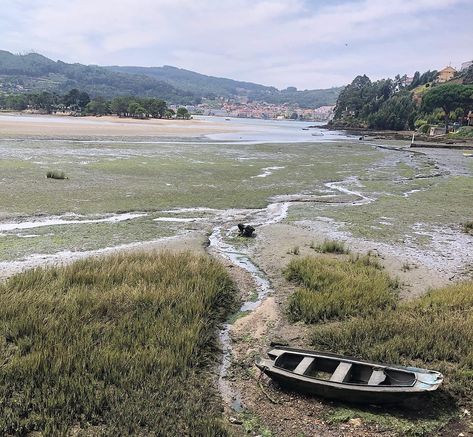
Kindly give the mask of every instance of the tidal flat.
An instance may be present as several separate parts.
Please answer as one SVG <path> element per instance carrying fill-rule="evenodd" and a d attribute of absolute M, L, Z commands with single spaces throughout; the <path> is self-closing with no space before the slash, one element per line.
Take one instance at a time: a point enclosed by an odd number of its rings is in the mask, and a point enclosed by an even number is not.
<path fill-rule="evenodd" d="M 153 249 L 156 242 L 173 241 L 173 249 L 205 250 L 224 264 L 238 288 L 242 306 L 219 330 L 224 359 L 215 387 L 219 387 L 227 416 L 238 415 L 232 408 L 236 402 L 246 415 L 266 418 L 260 393 L 254 393 L 254 381 L 234 370 L 252 366 L 255 354 L 264 354 L 270 341 L 282 338 L 297 346 L 310 347 L 311 337 L 300 323 L 292 324 L 287 316 L 287 303 L 295 289 L 283 276 L 283 271 L 292 260 L 302 256 L 318 256 L 314 248 L 328 238 L 344 244 L 354 256 L 370 254 L 399 286 L 399 299 L 408 301 L 446 284 L 471 278 L 471 260 L 473 256 L 473 237 L 464 231 L 463 224 L 473 219 L 473 161 L 466 159 L 460 151 L 434 150 L 413 151 L 400 141 L 365 141 L 340 133 L 313 136 L 302 129 L 307 123 L 291 122 L 239 121 L 228 122 L 233 127 L 224 133 L 164 136 L 146 134 L 95 136 L 89 126 L 85 133 L 67 137 L 63 128 L 60 136 L 34 134 L 0 137 L 0 279 L 28 269 L 51 264 L 68 264 L 76 259 L 106 253 L 110 250 Z M 298 398 L 302 410 L 316 413 L 323 435 L 339 435 L 339 429 L 330 420 L 345 407 L 332 406 L 333 414 L 320 402 Z M 260 427 L 276 430 L 276 435 L 292 435 L 291 420 L 285 426 L 269 421 Z M 238 237 L 237 223 L 253 224 L 257 237 L 250 239 Z M 378 435 L 369 425 L 354 431 L 354 435 Z M 47 171 L 64 172 L 67 179 L 46 179 Z M 299 411 L 294 417 L 294 423 L 311 423 Z"/>

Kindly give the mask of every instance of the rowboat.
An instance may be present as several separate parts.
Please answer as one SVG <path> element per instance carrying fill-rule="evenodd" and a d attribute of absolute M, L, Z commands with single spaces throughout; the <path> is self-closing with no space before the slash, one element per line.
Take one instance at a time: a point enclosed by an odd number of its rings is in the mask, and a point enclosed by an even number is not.
<path fill-rule="evenodd" d="M 256 363 L 257 367 L 279 384 L 291 389 L 322 397 L 350 402 L 357 402 L 373 404 L 400 403 L 436 390 L 443 381 L 443 375 L 436 371 L 412 367 L 375 363 L 330 353 L 311 351 L 281 346 L 277 346 L 268 352 L 269 359 L 259 359 Z"/>

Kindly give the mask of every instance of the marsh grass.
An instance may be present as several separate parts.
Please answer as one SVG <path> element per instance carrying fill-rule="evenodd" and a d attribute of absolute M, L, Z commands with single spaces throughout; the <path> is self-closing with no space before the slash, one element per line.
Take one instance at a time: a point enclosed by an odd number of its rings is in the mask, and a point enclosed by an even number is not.
<path fill-rule="evenodd" d="M 212 387 L 212 370 L 216 363 L 216 328 L 235 307 L 234 286 L 222 266 L 209 258 L 187 254 L 150 254 L 138 253 L 85 260 L 63 267 L 32 270 L 15 276 L 0 286 L 0 431 L 3 435 L 25 435 L 33 431 L 40 431 L 46 435 L 66 435 L 73 428 L 84 432 L 98 430 L 100 435 L 157 435 L 161 436 L 188 435 L 226 435 L 227 431 L 222 421 L 217 393 Z"/>
<path fill-rule="evenodd" d="M 284 272 L 287 279 L 302 286 L 289 299 L 288 313 L 293 321 L 303 321 L 307 323 L 314 323 L 320 321 L 331 320 L 370 314 L 382 309 L 386 309 L 394 306 L 397 300 L 397 282 L 390 279 L 388 275 L 380 269 L 379 265 L 368 256 L 364 257 L 352 257 L 348 260 L 342 261 L 317 257 L 308 257 L 292 260 Z"/>
<path fill-rule="evenodd" d="M 348 254 L 350 250 L 346 247 L 344 243 L 336 240 L 325 240 L 324 242 L 318 245 L 314 246 L 312 242 L 311 247 L 315 250 L 322 253 L 344 254 Z"/>
<path fill-rule="evenodd" d="M 63 180 L 64 179 L 68 179 L 64 171 L 48 171 L 46 174 L 46 178 Z"/>
<path fill-rule="evenodd" d="M 364 257 L 357 261 L 353 258 L 344 262 L 324 259 L 308 258 L 291 262 L 287 271 L 288 278 L 303 284 L 305 288 L 294 293 L 289 300 L 289 311 L 292 318 L 314 324 L 311 336 L 311 345 L 315 350 L 328 351 L 374 361 L 416 366 L 439 370 L 444 374 L 445 380 L 439 392 L 414 415 L 410 409 L 388 410 L 377 410 L 339 405 L 328 412 L 326 419 L 332 423 L 346 422 L 351 418 L 360 418 L 365 422 L 376 423 L 380 430 L 396 431 L 400 435 L 430 435 L 458 416 L 458 405 L 464 406 L 469 410 L 473 405 L 473 281 L 459 283 L 431 291 L 423 297 L 404 302 L 399 302 L 393 289 L 394 282 L 383 275 L 382 281 L 371 269 L 380 270 L 374 266 L 366 267 L 371 257 Z M 393 299 L 373 301 L 378 303 L 360 311 L 359 305 L 373 293 L 365 285 L 365 280 L 376 282 L 378 291 L 380 285 L 385 285 L 386 295 Z M 358 280 L 365 292 L 362 299 L 356 291 Z"/>
<path fill-rule="evenodd" d="M 413 362 L 438 368 L 446 374 L 446 387 L 448 392 L 461 401 L 471 402 L 473 398 L 473 312 L 473 282 L 465 282 L 435 290 L 420 298 L 407 302 L 400 303 L 396 308 L 378 312 L 366 317 L 359 317 L 340 323 L 332 323 L 316 326 L 312 336 L 312 344 L 318 348 L 348 354 L 378 361 L 407 364 Z"/>

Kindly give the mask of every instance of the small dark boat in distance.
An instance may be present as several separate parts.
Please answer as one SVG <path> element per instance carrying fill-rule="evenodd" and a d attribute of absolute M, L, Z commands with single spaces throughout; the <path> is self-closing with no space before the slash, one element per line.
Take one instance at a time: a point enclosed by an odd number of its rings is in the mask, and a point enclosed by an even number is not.
<path fill-rule="evenodd" d="M 277 346 L 267 353 L 270 359 L 259 359 L 256 363 L 257 367 L 278 383 L 291 389 L 331 399 L 353 402 L 374 404 L 401 403 L 437 389 L 443 380 L 443 375 L 439 372 L 419 368 L 375 363 L 329 353 L 290 348 L 283 346 Z"/>

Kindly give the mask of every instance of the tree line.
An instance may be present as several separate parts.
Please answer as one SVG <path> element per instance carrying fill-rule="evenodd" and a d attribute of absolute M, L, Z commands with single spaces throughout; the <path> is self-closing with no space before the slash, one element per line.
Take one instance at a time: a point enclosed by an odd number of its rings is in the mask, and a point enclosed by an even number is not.
<path fill-rule="evenodd" d="M 94 115 L 98 116 L 111 114 L 115 114 L 121 117 L 143 118 L 172 118 L 189 119 L 190 115 L 187 109 L 183 107 L 179 107 L 176 111 L 168 107 L 166 101 L 156 98 L 143 98 L 131 96 L 119 96 L 110 100 L 100 97 L 91 98 L 88 93 L 75 89 L 71 89 L 68 93 L 61 95 L 57 93 L 44 91 L 37 93 L 20 94 L 0 95 L 0 109 L 7 110 L 22 111 L 28 109 L 43 112 L 49 114 L 62 112 L 63 113 L 69 112 L 76 115 Z"/>
<path fill-rule="evenodd" d="M 393 79 L 384 79 L 372 82 L 366 75 L 356 77 L 340 94 L 335 109 L 333 125 L 341 127 L 361 127 L 366 128 L 396 130 L 412 129 L 416 127 L 423 127 L 427 128 L 430 124 L 445 123 L 447 132 L 450 121 L 461 124 L 465 122 L 468 111 L 473 110 L 473 85 L 468 84 L 468 75 L 473 73 L 472 69 L 466 73 L 462 83 L 436 84 L 435 80 L 437 76 L 437 71 L 428 71 L 422 74 L 416 72 L 411 83 L 407 84 L 406 77 L 397 76 Z"/>

